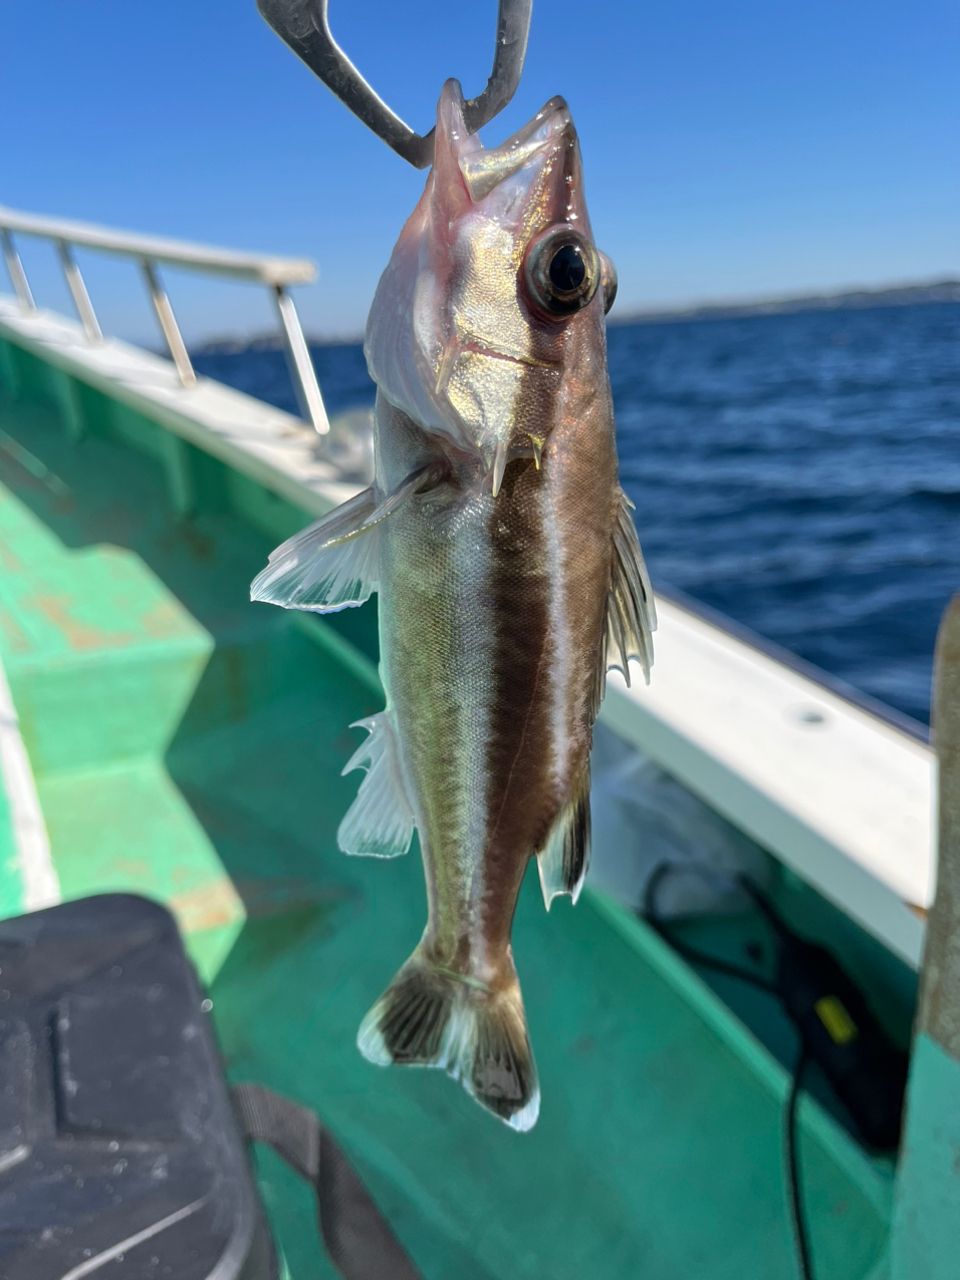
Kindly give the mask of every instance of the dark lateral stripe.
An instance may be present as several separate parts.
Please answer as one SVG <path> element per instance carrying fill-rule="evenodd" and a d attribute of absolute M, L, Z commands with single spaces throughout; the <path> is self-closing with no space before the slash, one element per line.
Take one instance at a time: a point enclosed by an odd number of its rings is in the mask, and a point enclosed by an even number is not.
<path fill-rule="evenodd" d="M 488 526 L 491 545 L 490 602 L 495 626 L 491 686 L 490 732 L 487 750 L 487 844 L 484 871 L 485 929 L 491 941 L 508 937 L 522 866 L 544 836 L 551 817 L 552 777 L 551 701 L 553 673 L 550 649 L 549 587 L 543 553 L 542 472 L 537 472 L 531 461 L 516 461 L 508 469 Z"/>

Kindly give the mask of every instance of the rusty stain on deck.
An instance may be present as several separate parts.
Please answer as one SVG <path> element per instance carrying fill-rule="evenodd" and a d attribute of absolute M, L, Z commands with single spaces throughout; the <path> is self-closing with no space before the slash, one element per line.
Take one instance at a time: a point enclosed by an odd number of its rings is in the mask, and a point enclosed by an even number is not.
<path fill-rule="evenodd" d="M 168 599 L 159 601 L 140 617 L 140 625 L 151 638 L 166 639 L 179 635 L 185 630 L 184 625 L 183 609 L 177 602 Z"/>
<path fill-rule="evenodd" d="M 24 653 L 29 651 L 31 647 L 29 638 L 14 616 L 8 610 L 0 610 L 0 629 L 5 635 L 6 639 L 3 647 L 11 651 Z"/>
<path fill-rule="evenodd" d="M 185 933 L 199 932 L 228 925 L 243 919 L 246 914 L 242 901 L 230 880 L 224 877 L 189 890 L 174 894 L 168 903 L 176 916 Z"/>
<path fill-rule="evenodd" d="M 58 628 L 70 647 L 78 651 L 86 651 L 106 647 L 122 647 L 130 644 L 136 639 L 132 632 L 124 631 L 108 631 L 77 619 L 70 614 L 71 602 L 66 598 L 56 595 L 38 595 L 24 601 L 24 605 L 37 611 Z"/>

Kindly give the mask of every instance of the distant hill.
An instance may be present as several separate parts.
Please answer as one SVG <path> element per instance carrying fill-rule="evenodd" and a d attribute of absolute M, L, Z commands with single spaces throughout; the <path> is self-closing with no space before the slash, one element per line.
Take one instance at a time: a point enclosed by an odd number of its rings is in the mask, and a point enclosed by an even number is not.
<path fill-rule="evenodd" d="M 960 280 L 947 279 L 938 281 L 873 288 L 846 289 L 842 291 L 753 300 L 718 301 L 673 308 L 645 309 L 611 317 L 611 323 L 619 325 L 804 312 L 960 302 Z M 252 351 L 282 350 L 283 344 L 280 333 L 270 331 L 246 337 L 231 335 L 215 337 L 190 347 L 194 353 L 215 355 Z M 310 345 L 331 346 L 359 343 L 360 335 L 333 338 L 308 335 Z"/>
<path fill-rule="evenodd" d="M 881 307 L 960 302 L 960 280 L 947 279 L 937 281 L 872 288 L 847 289 L 835 292 L 797 295 L 785 297 L 750 300 L 719 301 L 674 308 L 645 309 L 611 318 L 611 323 L 625 324 L 792 313 L 827 310 L 851 310 Z"/>
<path fill-rule="evenodd" d="M 281 351 L 285 349 L 282 335 L 274 330 L 247 336 L 229 335 L 215 336 L 198 343 L 190 343 L 190 353 L 197 355 L 210 355 L 233 354 L 254 351 Z M 308 345 L 329 347 L 360 344 L 363 335 L 347 335 L 340 337 L 321 336 L 305 334 Z"/>

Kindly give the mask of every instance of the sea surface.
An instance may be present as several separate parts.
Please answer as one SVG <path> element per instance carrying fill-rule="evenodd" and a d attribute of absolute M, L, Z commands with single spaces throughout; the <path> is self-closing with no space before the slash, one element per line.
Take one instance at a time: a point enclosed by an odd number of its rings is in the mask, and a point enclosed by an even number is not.
<path fill-rule="evenodd" d="M 611 325 L 609 347 L 623 484 L 636 505 L 636 520 L 655 584 L 676 587 L 862 691 L 923 722 L 929 715 L 932 656 L 938 620 L 952 593 L 960 589 L 960 304 L 940 304 Z M 282 352 L 252 349 L 196 355 L 198 370 L 292 411 L 293 394 Z M 330 415 L 373 403 L 360 345 L 331 345 L 312 349 Z"/>

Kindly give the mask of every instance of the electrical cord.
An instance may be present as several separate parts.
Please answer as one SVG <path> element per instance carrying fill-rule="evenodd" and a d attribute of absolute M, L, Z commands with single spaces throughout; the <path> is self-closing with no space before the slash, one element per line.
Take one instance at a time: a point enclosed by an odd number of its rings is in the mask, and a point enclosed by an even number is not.
<path fill-rule="evenodd" d="M 751 985 L 773 996 L 778 994 L 775 984 L 759 974 L 718 957 L 703 952 L 674 936 L 656 908 L 656 896 L 663 879 L 678 870 L 678 864 L 663 862 L 655 868 L 648 880 L 641 914 L 647 923 L 681 956 L 691 962 Z M 707 869 L 694 864 L 682 867 L 700 874 Z M 712 871 L 705 878 L 714 878 Z"/>
<path fill-rule="evenodd" d="M 810 1059 L 806 1041 L 802 1037 L 794 1068 L 784 1114 L 784 1152 L 788 1201 L 800 1274 L 803 1280 L 812 1280 L 813 1274 L 808 1227 L 803 1205 L 798 1143 L 798 1106 L 802 1085 L 803 1076 Z"/>
<path fill-rule="evenodd" d="M 779 937 L 783 937 L 784 925 L 754 884 L 745 876 L 724 876 L 696 863 L 675 864 L 667 861 L 659 864 L 648 879 L 641 916 L 672 949 L 688 961 L 749 984 L 778 999 L 781 993 L 776 985 L 759 974 L 693 947 L 675 937 L 657 910 L 656 901 L 658 891 L 665 877 L 679 870 L 691 871 L 704 879 L 721 880 L 736 885 L 745 891 L 762 912 Z M 808 1224 L 803 1203 L 798 1146 L 798 1106 L 804 1073 L 809 1062 L 809 1049 L 799 1026 L 800 1043 L 784 1111 L 784 1151 L 787 1200 L 800 1280 L 814 1280 Z"/>

